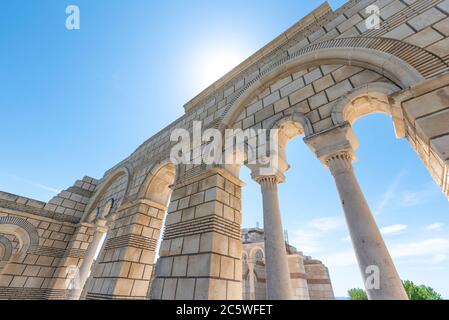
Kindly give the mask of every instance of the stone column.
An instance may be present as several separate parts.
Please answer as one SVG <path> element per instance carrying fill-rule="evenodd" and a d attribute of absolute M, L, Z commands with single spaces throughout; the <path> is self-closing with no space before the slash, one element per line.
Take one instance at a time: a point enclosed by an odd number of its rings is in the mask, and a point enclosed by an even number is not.
<path fill-rule="evenodd" d="M 249 274 L 248 272 L 249 290 L 249 295 L 248 293 L 249 300 L 255 300 L 255 287 L 254 268 L 254 262 L 250 261 L 248 261 L 248 266 Z"/>
<path fill-rule="evenodd" d="M 93 239 L 88 248 L 83 259 L 83 261 L 78 273 L 78 277 L 74 279 L 74 286 L 71 290 L 69 294 L 69 299 L 74 300 L 79 300 L 81 294 L 83 290 L 85 284 L 89 276 L 95 257 L 95 253 L 96 253 L 101 242 L 107 231 L 105 219 L 99 219 L 97 222 L 97 226 L 94 234 Z"/>
<path fill-rule="evenodd" d="M 408 300 L 407 295 L 376 223 L 354 173 L 352 163 L 355 159 L 354 150 L 359 144 L 349 124 L 346 124 L 305 139 L 307 143 L 320 159 L 330 170 L 334 178 L 340 197 L 359 267 L 362 274 L 369 299 L 374 300 Z"/>
<path fill-rule="evenodd" d="M 352 158 L 350 154 L 346 152 L 341 152 L 330 157 L 327 161 L 328 166 L 334 178 L 341 200 L 350 234 L 360 269 L 366 282 L 365 284 L 369 298 L 373 300 L 408 300 L 407 295 L 403 287 L 401 280 L 379 230 L 362 191 L 355 176 L 352 164 Z M 367 277 L 377 269 L 379 272 L 379 287 L 375 289 L 375 282 L 371 283 Z"/>
<path fill-rule="evenodd" d="M 263 201 L 264 231 L 265 235 L 265 254 L 267 278 L 267 296 L 268 300 L 292 300 L 292 292 L 284 236 L 278 200 L 278 183 L 282 181 L 278 175 L 266 176 L 262 175 L 254 178 L 261 186 Z"/>

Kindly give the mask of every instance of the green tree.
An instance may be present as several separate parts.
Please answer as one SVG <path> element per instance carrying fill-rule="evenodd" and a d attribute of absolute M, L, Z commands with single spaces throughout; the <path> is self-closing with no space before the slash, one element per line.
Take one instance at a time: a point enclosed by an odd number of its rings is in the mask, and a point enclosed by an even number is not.
<path fill-rule="evenodd" d="M 349 295 L 351 300 L 368 300 L 368 298 L 366 293 L 363 289 L 359 289 L 355 288 L 354 289 L 350 289 L 348 292 Z"/>
<path fill-rule="evenodd" d="M 407 280 L 403 282 L 404 287 L 410 300 L 442 300 L 442 296 L 436 292 L 433 288 L 423 285 L 416 285 L 411 281 Z"/>
<path fill-rule="evenodd" d="M 433 288 L 423 285 L 416 285 L 411 281 L 407 280 L 403 282 L 405 290 L 410 300 L 442 300 L 442 296 L 436 292 Z M 351 300 L 369 300 L 366 293 L 363 289 L 359 289 L 350 289 L 348 292 Z"/>

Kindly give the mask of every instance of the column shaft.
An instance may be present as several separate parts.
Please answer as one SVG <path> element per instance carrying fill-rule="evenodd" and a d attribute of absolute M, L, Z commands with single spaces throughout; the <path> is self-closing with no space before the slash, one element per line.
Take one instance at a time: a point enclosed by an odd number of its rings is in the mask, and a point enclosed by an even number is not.
<path fill-rule="evenodd" d="M 248 276 L 249 286 L 249 300 L 255 300 L 255 286 L 254 267 L 254 263 L 252 262 L 248 262 L 248 266 L 249 272 Z"/>
<path fill-rule="evenodd" d="M 99 228 L 95 231 L 93 239 L 88 248 L 83 259 L 81 266 L 78 273 L 78 279 L 74 279 L 75 281 L 74 286 L 70 293 L 70 299 L 74 300 L 78 300 L 83 290 L 85 284 L 87 280 L 94 261 L 95 255 L 103 237 L 105 234 L 105 230 Z"/>
<path fill-rule="evenodd" d="M 362 276 L 365 281 L 368 297 L 373 300 L 408 300 L 407 296 L 398 273 L 396 269 L 376 223 L 354 173 L 351 154 L 345 153 L 341 153 L 328 159 L 327 163 L 334 178 L 341 200 L 350 234 Z M 369 283 L 374 284 L 375 282 L 368 283 L 367 277 L 372 280 L 373 267 L 379 269 L 379 288 L 373 288 Z"/>
<path fill-rule="evenodd" d="M 263 201 L 264 226 L 265 240 L 265 254 L 267 278 L 267 298 L 270 300 L 288 300 L 292 299 L 292 294 L 288 264 L 284 237 L 284 233 L 282 225 L 278 199 L 278 194 L 277 181 L 275 177 L 262 177 L 259 181 L 261 186 Z"/>

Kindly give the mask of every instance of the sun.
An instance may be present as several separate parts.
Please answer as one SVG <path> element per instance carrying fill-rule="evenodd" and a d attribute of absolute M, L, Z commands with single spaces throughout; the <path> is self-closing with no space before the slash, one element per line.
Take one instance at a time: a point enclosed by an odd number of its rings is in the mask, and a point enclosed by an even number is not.
<path fill-rule="evenodd" d="M 211 85 L 235 67 L 242 61 L 244 60 L 248 51 L 241 47 L 230 43 L 221 43 L 221 44 L 210 46 L 204 49 L 198 56 L 196 75 L 198 85 L 205 88 Z"/>

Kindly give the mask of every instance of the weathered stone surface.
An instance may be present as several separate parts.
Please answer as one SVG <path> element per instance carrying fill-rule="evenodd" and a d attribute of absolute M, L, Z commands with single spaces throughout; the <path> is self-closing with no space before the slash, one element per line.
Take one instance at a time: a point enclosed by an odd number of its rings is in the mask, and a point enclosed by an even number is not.
<path fill-rule="evenodd" d="M 351 1 L 340 11 L 334 13 L 328 5 L 324 4 L 197 96 L 185 105 L 186 114 L 146 141 L 131 155 L 106 172 L 100 180 L 84 177 L 46 203 L 27 198 L 0 192 L 0 234 L 7 232 L 6 224 L 25 230 L 24 239 L 10 239 L 17 249 L 19 243 L 25 243 L 30 252 L 17 251 L 1 270 L 0 283 L 0 298 L 70 298 L 70 289 L 80 268 L 87 267 L 92 272 L 81 294 L 82 299 L 122 299 L 152 297 L 160 299 L 238 299 L 242 294 L 240 226 L 242 217 L 241 186 L 234 168 L 217 168 L 196 163 L 176 166 L 171 163 L 169 156 L 173 144 L 169 138 L 174 129 L 192 129 L 194 120 L 201 121 L 203 127 L 256 129 L 267 128 L 286 120 L 281 130 L 290 131 L 288 137 L 304 135 L 324 138 L 336 126 L 344 125 L 370 113 L 380 112 L 392 115 L 397 135 L 406 137 L 444 193 L 449 196 L 448 162 L 449 80 L 446 74 L 449 48 L 449 1 L 376 0 L 381 10 L 382 22 L 379 29 L 368 30 L 364 21 L 368 15 L 365 9 L 371 1 Z M 308 285 L 310 298 L 323 298 L 329 295 L 329 284 L 323 284 L 325 273 L 323 267 L 312 263 L 304 266 L 313 276 L 307 283 L 296 277 L 292 283 L 293 294 L 306 297 Z M 88 263 L 91 251 L 100 247 L 95 237 L 101 215 L 107 218 L 107 237 L 95 264 Z M 165 219 L 165 230 L 160 249 L 160 258 L 155 269 L 156 250 Z M 197 160 L 202 146 L 191 147 Z M 333 136 L 334 145 L 327 146 L 333 149 L 339 137 Z"/>

